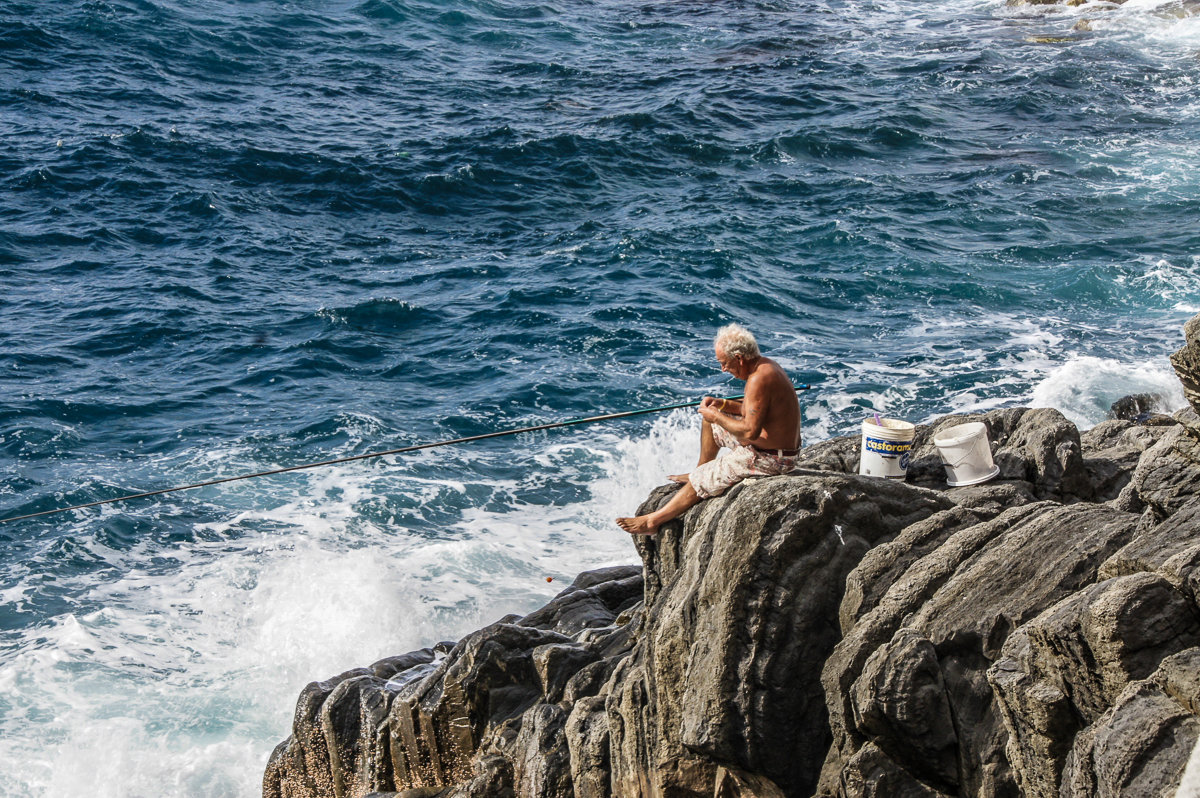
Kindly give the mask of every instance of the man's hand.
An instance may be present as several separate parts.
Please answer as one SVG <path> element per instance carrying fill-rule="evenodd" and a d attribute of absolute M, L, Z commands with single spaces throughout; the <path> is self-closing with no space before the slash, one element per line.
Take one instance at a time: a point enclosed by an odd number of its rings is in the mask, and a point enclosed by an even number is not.
<path fill-rule="evenodd" d="M 703 419 L 711 423 L 716 423 L 715 420 L 719 413 L 719 409 L 723 401 L 710 396 L 704 396 L 697 410 Z"/>

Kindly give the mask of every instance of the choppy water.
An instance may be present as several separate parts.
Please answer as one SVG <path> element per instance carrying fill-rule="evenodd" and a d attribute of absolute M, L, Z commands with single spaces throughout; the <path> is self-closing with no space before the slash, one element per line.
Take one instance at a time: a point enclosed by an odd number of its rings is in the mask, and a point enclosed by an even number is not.
<path fill-rule="evenodd" d="M 815 389 L 805 396 L 807 442 L 851 432 L 868 407 L 918 422 L 949 411 L 1027 404 L 1055 406 L 1088 427 L 1122 394 L 1149 390 L 1182 404 L 1164 355 L 1181 345 L 1181 322 L 1200 309 L 1200 18 L 1179 2 L 1009 8 L 997 2 L 661 2 L 462 0 L 0 2 L 0 513 L 7 516 L 164 486 L 728 391 L 710 354 L 712 331 L 733 319 L 755 328 L 766 350 Z M 251 796 L 303 684 L 536 607 L 580 569 L 636 559 L 610 518 L 633 509 L 655 483 L 694 459 L 695 417 L 681 412 L 243 482 L 119 506 L 0 525 L 0 795 Z"/>

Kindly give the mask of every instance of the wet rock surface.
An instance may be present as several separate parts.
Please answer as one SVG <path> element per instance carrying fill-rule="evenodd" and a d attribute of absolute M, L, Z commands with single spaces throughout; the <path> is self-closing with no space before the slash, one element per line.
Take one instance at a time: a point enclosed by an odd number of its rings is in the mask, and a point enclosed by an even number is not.
<path fill-rule="evenodd" d="M 1171 363 L 1182 385 L 1185 397 L 1194 411 L 1200 414 L 1200 314 L 1190 320 L 1184 327 L 1186 344 L 1171 355 Z"/>
<path fill-rule="evenodd" d="M 267 798 L 395 796 L 418 798 L 545 796 L 549 798 L 903 796 L 1171 796 L 1200 732 L 1200 417 L 1191 408 L 1166 417 L 1133 396 L 1113 418 L 1082 434 L 1055 410 L 1017 408 L 945 417 L 918 427 L 907 482 L 858 477 L 858 435 L 807 447 L 798 473 L 748 481 L 696 507 L 652 537 L 633 541 L 642 564 L 585 573 L 545 607 L 523 618 L 510 616 L 459 641 L 399 656 L 307 686 L 298 700 L 291 735 L 274 750 L 263 779 Z M 950 488 L 933 439 L 940 430 L 971 420 L 985 423 L 999 477 L 982 485 Z M 1171 359 L 1194 406 L 1200 398 L 1200 316 L 1188 324 L 1187 345 Z M 655 490 L 639 512 L 662 505 L 677 486 Z"/>

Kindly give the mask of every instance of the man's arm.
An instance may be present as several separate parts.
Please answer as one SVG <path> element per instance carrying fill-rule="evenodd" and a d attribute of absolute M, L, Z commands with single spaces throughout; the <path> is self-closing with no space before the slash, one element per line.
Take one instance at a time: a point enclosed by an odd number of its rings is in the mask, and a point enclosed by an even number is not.
<path fill-rule="evenodd" d="M 754 440 L 761 434 L 766 417 L 767 403 L 767 396 L 757 375 L 752 375 L 746 384 L 744 399 L 739 404 L 741 419 L 729 414 L 735 412 L 731 402 L 727 402 L 724 411 L 719 411 L 720 401 L 708 402 L 701 405 L 698 411 L 705 420 L 722 427 L 741 440 Z"/>
<path fill-rule="evenodd" d="M 741 400 L 735 399 L 721 399 L 710 397 L 705 397 L 706 401 L 701 404 L 710 404 L 721 413 L 728 415 L 739 416 L 743 414 L 742 404 Z"/>

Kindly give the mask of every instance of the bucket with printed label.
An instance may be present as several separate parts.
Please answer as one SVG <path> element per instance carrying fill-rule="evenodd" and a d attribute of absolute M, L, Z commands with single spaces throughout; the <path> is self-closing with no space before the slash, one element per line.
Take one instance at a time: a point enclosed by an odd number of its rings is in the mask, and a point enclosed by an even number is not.
<path fill-rule="evenodd" d="M 946 429 L 934 436 L 933 441 L 942 459 L 946 472 L 948 485 L 954 487 L 972 485 L 988 481 L 998 475 L 1000 470 L 993 462 L 985 423 L 971 422 Z"/>
<path fill-rule="evenodd" d="M 862 422 L 859 474 L 869 476 L 904 479 L 906 475 L 915 431 L 914 425 L 902 420 L 882 418 L 868 418 Z"/>

